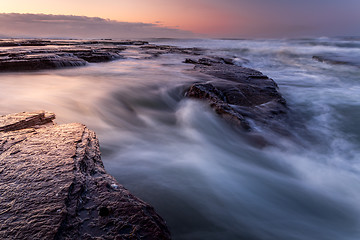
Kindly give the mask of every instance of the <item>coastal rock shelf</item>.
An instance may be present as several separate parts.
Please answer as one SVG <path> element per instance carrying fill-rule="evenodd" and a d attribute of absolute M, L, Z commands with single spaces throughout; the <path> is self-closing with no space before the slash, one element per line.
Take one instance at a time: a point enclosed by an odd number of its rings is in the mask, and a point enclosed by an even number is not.
<path fill-rule="evenodd" d="M 170 234 L 163 219 L 157 214 L 151 206 L 134 196 L 105 171 L 100 157 L 99 144 L 95 134 L 83 125 L 77 123 L 57 125 L 51 121 L 56 117 L 53 113 L 38 111 L 40 112 L 12 114 L 0 117 L 0 239 L 170 239 Z"/>
<path fill-rule="evenodd" d="M 194 48 L 181 48 L 173 46 L 163 45 L 154 45 L 144 41 L 132 41 L 128 40 L 122 41 L 106 40 L 43 40 L 39 39 L 25 40 L 8 40 L 4 39 L 0 41 L 0 72 L 8 72 L 21 71 L 38 70 L 55 69 L 67 67 L 75 67 L 84 66 L 90 63 L 108 62 L 114 60 L 127 58 L 148 59 L 159 57 L 160 55 L 167 54 L 201 55 L 204 49 Z"/>
<path fill-rule="evenodd" d="M 148 43 L 147 42 L 141 41 L 116 41 L 106 40 L 92 41 L 70 40 L 2 40 L 0 43 L 0 71 L 14 71 L 35 70 L 54 69 L 58 68 L 83 66 L 89 63 L 110 61 L 122 58 L 120 53 L 127 48 L 124 46 L 140 46 Z"/>
<path fill-rule="evenodd" d="M 279 121 L 279 116 L 284 115 L 287 111 L 286 101 L 278 91 L 278 86 L 274 81 L 260 72 L 255 70 L 234 65 L 230 59 L 212 58 L 203 58 L 196 60 L 186 58 L 185 63 L 195 64 L 194 71 L 214 77 L 207 81 L 192 84 L 185 95 L 190 98 L 202 99 L 208 101 L 210 106 L 222 117 L 241 126 L 247 130 L 251 130 L 251 126 L 248 119 L 250 119 L 267 124 L 271 124 L 271 120 L 275 118 Z"/>
<path fill-rule="evenodd" d="M 286 115 L 287 109 L 286 102 L 278 91 L 276 83 L 270 78 L 258 71 L 240 66 L 249 60 L 240 57 L 226 56 L 208 56 L 209 50 L 198 48 L 184 48 L 166 45 L 157 45 L 142 41 L 87 40 L 4 40 L 0 41 L 0 71 L 13 71 L 36 70 L 67 67 L 83 66 L 89 63 L 104 62 L 119 59 L 133 59 L 142 60 L 153 59 L 165 54 L 175 54 L 182 55 L 185 59 L 184 63 L 195 65 L 194 72 L 212 77 L 208 79 L 198 75 L 199 80 L 191 85 L 185 95 L 190 98 L 195 98 L 209 101 L 210 106 L 222 117 L 241 126 L 248 131 L 252 129 L 251 122 L 255 121 L 264 125 L 276 125 L 280 118 Z"/>

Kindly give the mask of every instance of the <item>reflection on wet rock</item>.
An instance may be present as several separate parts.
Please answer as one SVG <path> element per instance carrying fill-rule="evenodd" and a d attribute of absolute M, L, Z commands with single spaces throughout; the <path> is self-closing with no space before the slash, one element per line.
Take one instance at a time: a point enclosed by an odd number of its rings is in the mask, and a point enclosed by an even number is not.
<path fill-rule="evenodd" d="M 0 233 L 0 239 L 131 239 L 170 239 L 170 235 L 163 219 L 157 215 L 153 208 L 133 195 L 116 181 L 113 177 L 106 173 L 101 160 L 98 140 L 94 132 L 78 123 L 58 125 L 51 122 L 56 116 L 52 113 L 39 111 L 37 112 L 12 114 L 0 117 L 0 220 L 1 224 Z"/>

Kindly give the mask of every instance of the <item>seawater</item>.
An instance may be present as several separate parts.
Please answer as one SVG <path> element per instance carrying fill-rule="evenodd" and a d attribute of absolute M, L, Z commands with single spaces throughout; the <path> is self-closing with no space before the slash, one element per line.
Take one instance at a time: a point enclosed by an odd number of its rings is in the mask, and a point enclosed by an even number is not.
<path fill-rule="evenodd" d="M 316 240 L 359 240 L 360 236 L 360 69 L 356 64 L 360 62 L 360 40 L 355 38 L 318 38 L 314 39 L 252 40 L 208 40 L 150 39 L 152 43 L 188 47 L 201 47 L 207 49 L 207 54 L 235 58 L 239 65 L 257 69 L 275 80 L 290 109 L 289 125 L 284 126 L 291 133 L 291 137 L 260 125 L 253 125 L 256 131 L 273 144 L 262 148 L 252 145 L 242 131 L 233 127 L 217 116 L 205 103 L 184 98 L 184 92 L 191 83 L 198 80 L 191 73 L 192 65 L 182 63 L 184 56 L 169 54 L 153 59 L 140 59 L 129 52 L 127 58 L 108 63 L 100 63 L 78 68 L 20 73 L 0 73 L 0 114 L 43 109 L 57 113 L 57 123 L 81 122 L 96 132 L 100 140 L 102 157 L 106 170 L 133 193 L 154 206 L 159 214 L 166 220 L 174 239 Z M 352 64 L 333 65 L 315 61 L 313 55 L 332 55 L 351 60 Z"/>

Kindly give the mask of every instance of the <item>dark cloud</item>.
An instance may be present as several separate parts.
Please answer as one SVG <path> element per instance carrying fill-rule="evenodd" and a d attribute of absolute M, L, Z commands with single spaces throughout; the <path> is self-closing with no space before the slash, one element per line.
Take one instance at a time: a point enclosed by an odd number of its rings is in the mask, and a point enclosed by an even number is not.
<path fill-rule="evenodd" d="M 67 38 L 135 38 L 158 37 L 190 37 L 194 35 L 191 32 L 157 26 L 156 24 L 140 23 L 120 22 L 102 18 L 78 16 L 60 15 L 32 14 L 25 14 L 11 13 L 9 14 L 0 14 L 0 36 L 19 37 L 44 37 Z"/>

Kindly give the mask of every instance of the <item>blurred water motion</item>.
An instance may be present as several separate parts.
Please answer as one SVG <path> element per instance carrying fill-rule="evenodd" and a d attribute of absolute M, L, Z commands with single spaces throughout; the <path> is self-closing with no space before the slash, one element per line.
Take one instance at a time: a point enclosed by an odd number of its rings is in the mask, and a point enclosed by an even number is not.
<path fill-rule="evenodd" d="M 204 103 L 184 99 L 184 91 L 190 83 L 197 80 L 186 71 L 193 66 L 182 63 L 183 56 L 168 54 L 155 59 L 141 60 L 136 57 L 72 69 L 19 73 L 1 73 L 0 78 L 1 99 L 0 114 L 43 109 L 56 112 L 58 123 L 81 122 L 97 133 L 100 141 L 105 167 L 122 184 L 138 196 L 153 205 L 166 220 L 175 239 L 244 239 L 305 240 L 312 239 L 355 240 L 360 239 L 360 174 L 360 130 L 358 123 L 360 108 L 360 68 L 346 65 L 336 65 L 315 61 L 311 56 L 330 54 L 360 60 L 360 42 L 355 40 L 323 39 L 280 40 L 157 40 L 157 42 L 187 47 L 207 47 L 209 54 L 236 57 L 241 64 L 261 71 L 275 80 L 278 84 L 291 109 L 293 121 L 290 131 L 297 137 L 297 141 L 278 135 L 270 129 L 258 127 L 260 134 L 274 142 L 273 146 L 260 149 L 246 141 L 246 135 L 220 119 Z"/>

